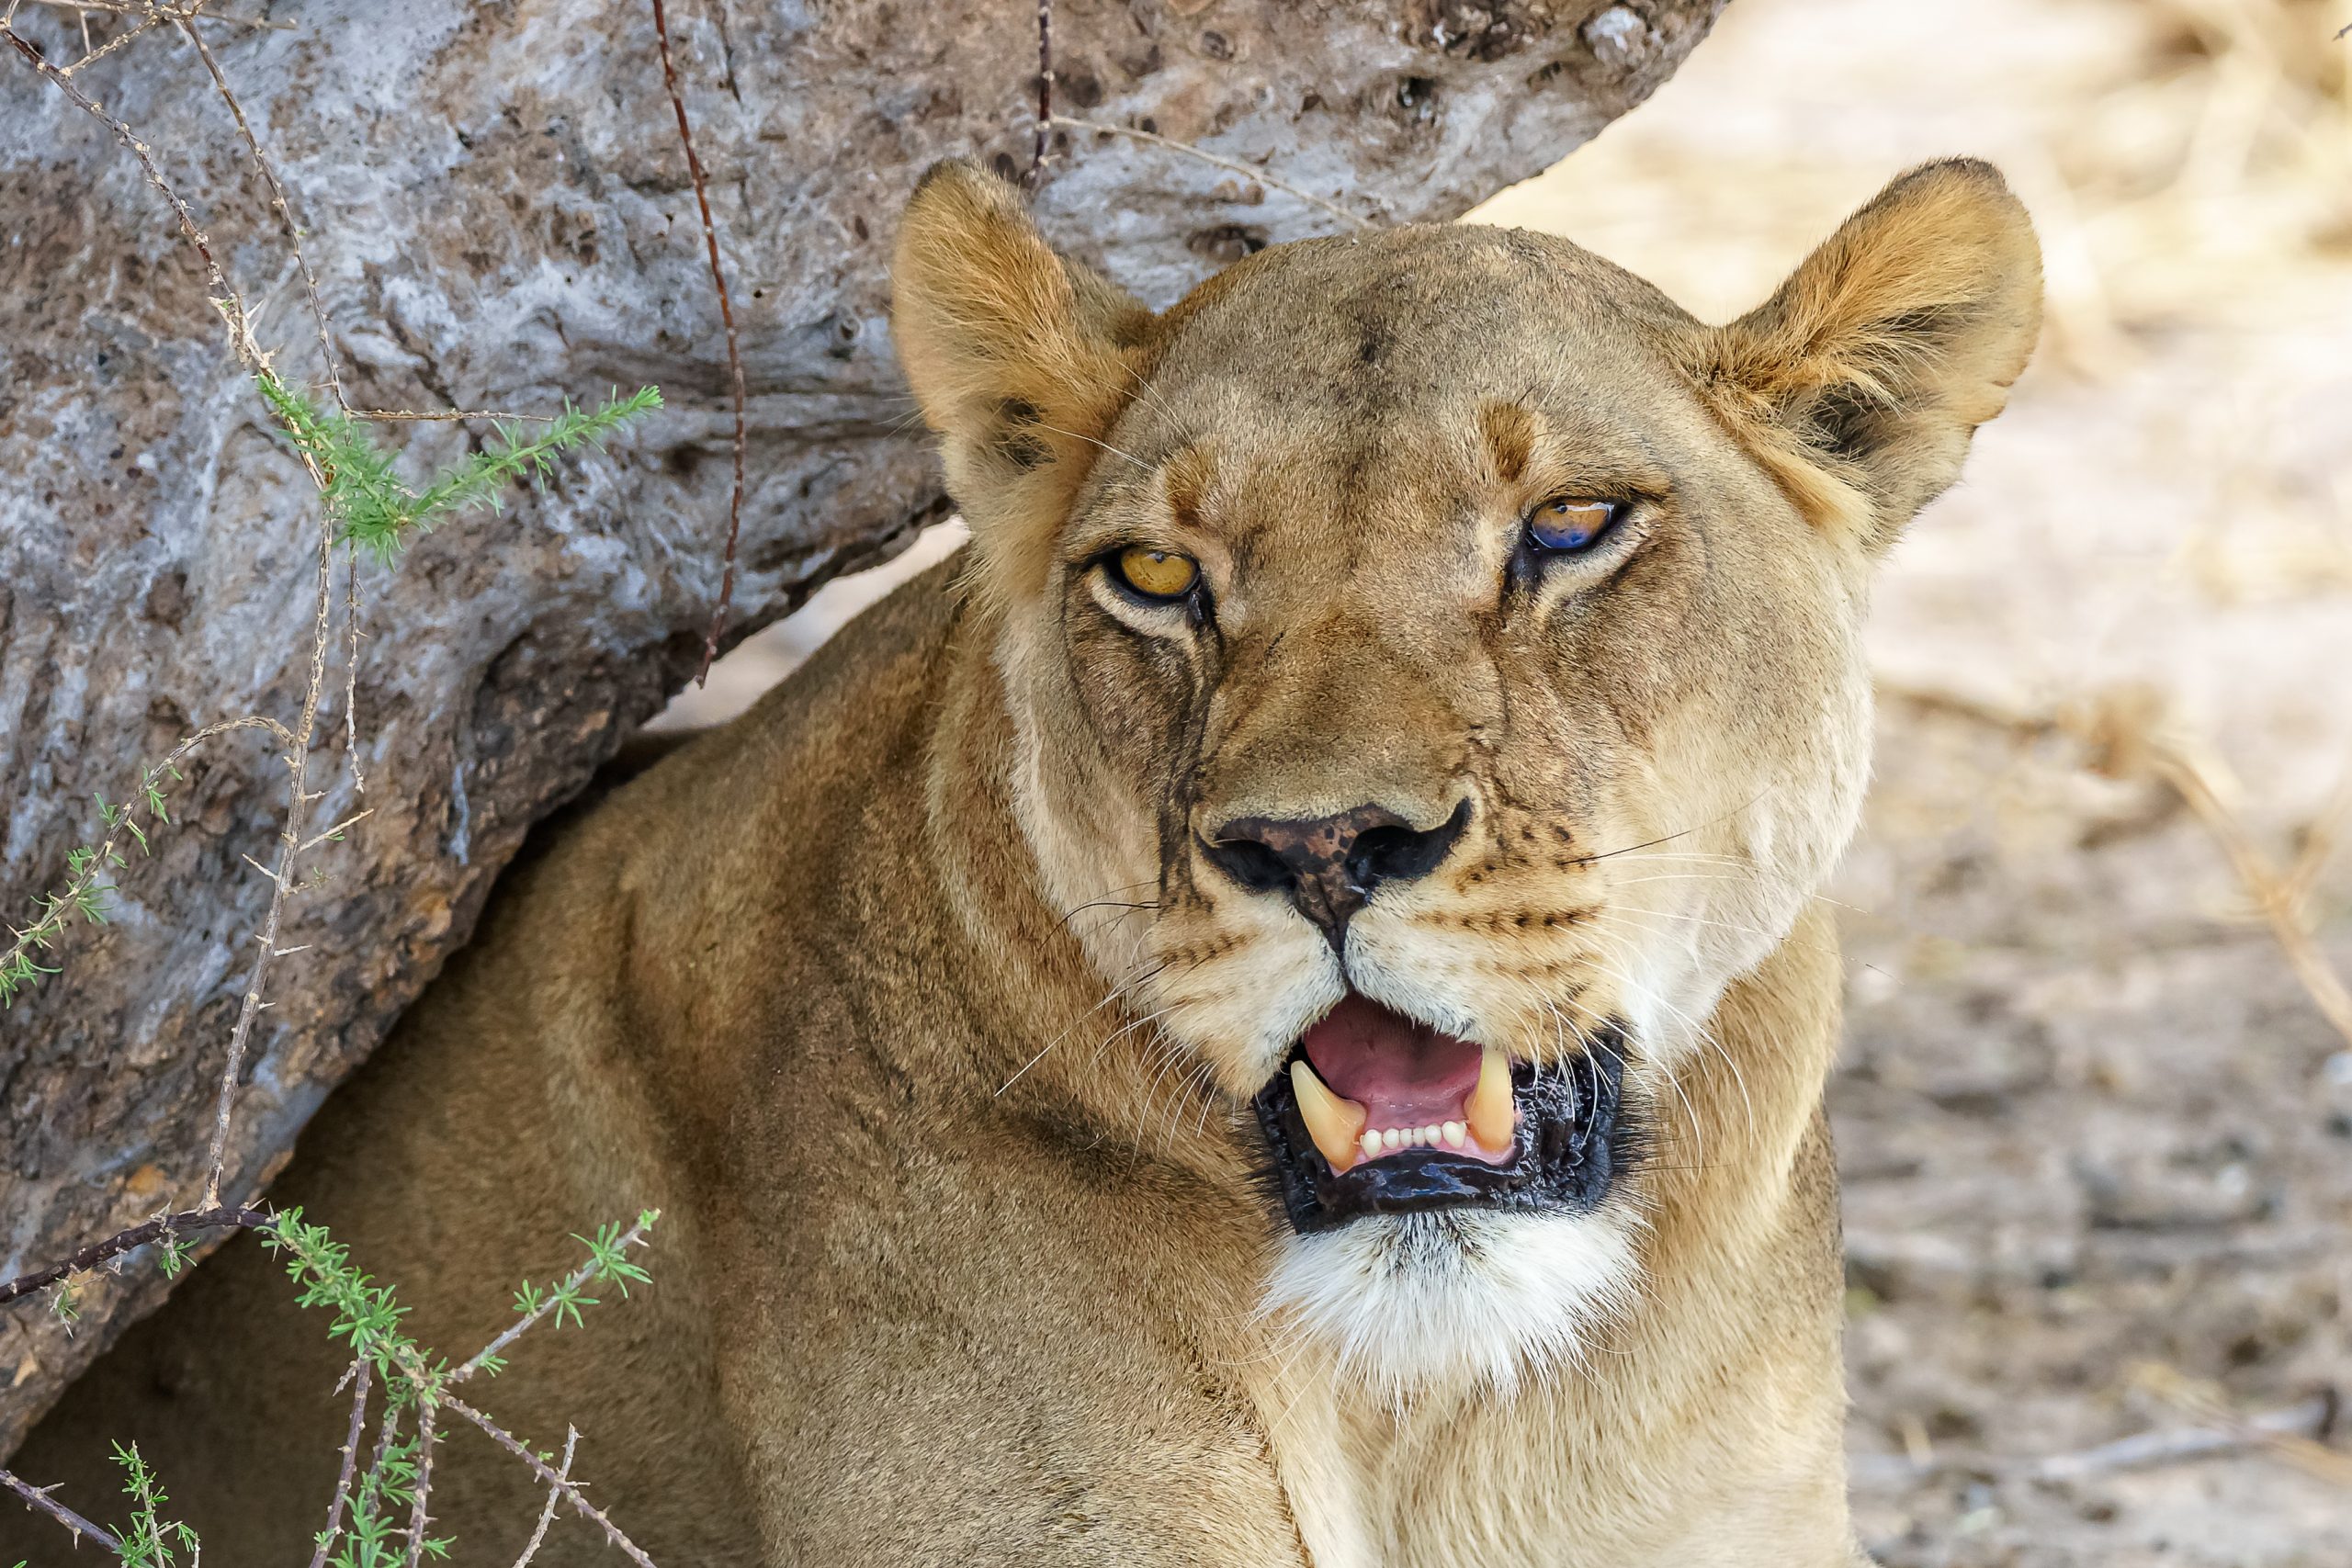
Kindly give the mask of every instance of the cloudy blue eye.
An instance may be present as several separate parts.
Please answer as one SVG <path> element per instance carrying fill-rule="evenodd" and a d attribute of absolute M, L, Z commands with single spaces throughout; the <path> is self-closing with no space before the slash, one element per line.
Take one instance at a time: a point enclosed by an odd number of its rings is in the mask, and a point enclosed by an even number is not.
<path fill-rule="evenodd" d="M 1528 516 L 1525 526 L 1529 543 L 1538 550 L 1554 554 L 1579 554 L 1591 548 L 1606 536 L 1623 511 L 1622 503 L 1573 497 L 1555 497 L 1538 505 Z"/>

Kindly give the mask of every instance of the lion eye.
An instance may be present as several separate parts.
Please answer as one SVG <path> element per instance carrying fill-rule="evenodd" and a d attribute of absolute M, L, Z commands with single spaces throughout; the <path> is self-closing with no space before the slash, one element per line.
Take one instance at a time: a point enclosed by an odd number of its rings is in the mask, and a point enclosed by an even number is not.
<path fill-rule="evenodd" d="M 1173 602 L 1190 593 L 1199 581 L 1199 567 L 1189 557 L 1137 545 L 1123 550 L 1111 564 L 1112 572 L 1120 584 L 1144 599 L 1158 602 Z"/>
<path fill-rule="evenodd" d="M 1622 503 L 1572 497 L 1556 497 L 1541 503 L 1530 514 L 1524 526 L 1529 542 L 1538 550 L 1554 554 L 1577 554 L 1590 549 L 1600 541 L 1616 524 L 1623 510 Z"/>

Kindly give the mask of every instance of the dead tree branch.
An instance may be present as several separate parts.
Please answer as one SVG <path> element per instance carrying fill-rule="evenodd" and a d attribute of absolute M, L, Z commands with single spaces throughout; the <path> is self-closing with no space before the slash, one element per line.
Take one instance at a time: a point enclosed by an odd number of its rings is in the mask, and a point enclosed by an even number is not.
<path fill-rule="evenodd" d="M 323 506 L 319 511 L 313 636 L 310 668 L 300 715 L 286 750 L 288 791 L 280 852 L 272 877 L 272 894 L 257 940 L 258 947 L 222 1070 L 201 1206 L 217 1205 L 227 1154 L 231 1121 L 244 1055 L 254 1022 L 260 1010 L 269 965 L 276 956 L 286 902 L 296 883 L 304 813 L 313 797 L 306 790 L 309 752 L 323 694 L 334 598 L 333 572 L 335 526 Z M 318 472 L 306 455 L 304 461 L 316 478 Z"/>
<path fill-rule="evenodd" d="M 0 32 L 21 57 L 83 110 L 109 128 L 140 164 L 147 180 L 170 207 L 183 237 L 199 256 L 214 295 L 213 301 L 228 322 L 232 351 L 249 369 L 259 371 L 268 363 L 254 339 L 242 299 L 229 282 L 190 207 L 164 176 L 146 143 L 74 84 L 67 73 L 51 62 L 28 40 L 1 20 Z"/>
<path fill-rule="evenodd" d="M 91 1270 L 112 1258 L 185 1233 L 219 1229 L 266 1229 L 276 1222 L 274 1213 L 251 1208 L 207 1206 L 162 1216 L 93 1243 L 58 1263 L 17 1277 L 0 1285 L 0 1306 Z"/>
<path fill-rule="evenodd" d="M 348 409 L 333 345 L 331 323 L 319 292 L 317 276 L 301 245 L 300 234 L 283 186 L 209 45 L 195 26 L 194 12 L 175 18 L 205 67 L 249 152 L 251 161 L 264 184 L 302 278 L 321 354 L 325 383 L 339 408 Z"/>
<path fill-rule="evenodd" d="M 527 1568 L 542 1543 L 563 1496 L 560 1489 L 551 1486 L 540 1516 L 514 1568 Z M 568 1426 L 563 1452 L 556 1472 L 560 1477 L 568 1479 L 579 1435 L 577 1429 Z"/>
<path fill-rule="evenodd" d="M 442 1406 L 471 1423 L 504 1449 L 525 1461 L 552 1490 L 560 1492 L 575 1511 L 601 1528 L 609 1541 L 641 1568 L 656 1568 L 650 1558 L 603 1512 L 587 1500 L 577 1483 L 548 1466 L 537 1453 L 512 1436 L 490 1417 L 455 1395 L 444 1393 L 439 1401 Z"/>
<path fill-rule="evenodd" d="M 205 8 L 201 3 L 177 7 L 153 4 L 141 4 L 131 0 L 21 0 L 43 7 L 85 13 L 133 16 L 175 21 L 199 20 L 259 30 L 299 31 L 295 23 L 263 17 L 217 13 Z"/>
<path fill-rule="evenodd" d="M 86 1536 L 110 1551 L 120 1553 L 123 1544 L 117 1536 L 50 1496 L 55 1487 L 35 1488 L 6 1469 L 0 1467 L 0 1482 L 36 1509 L 48 1514 L 63 1525 L 78 1539 Z"/>
<path fill-rule="evenodd" d="M 342 1532 L 344 1513 L 349 1503 L 360 1439 L 363 1434 L 372 1384 L 372 1368 L 365 1356 L 352 1363 L 354 1389 L 352 1410 L 345 1443 L 341 1448 L 340 1468 L 326 1523 L 308 1568 L 324 1568 L 332 1551 Z"/>
<path fill-rule="evenodd" d="M 408 1542 L 406 1568 L 420 1568 L 428 1543 L 424 1529 L 429 1522 L 428 1503 L 436 1434 L 435 1429 L 435 1400 L 430 1393 L 424 1393 L 419 1399 L 417 1414 L 417 1466 L 412 1493 L 410 1519 L 406 1529 Z"/>

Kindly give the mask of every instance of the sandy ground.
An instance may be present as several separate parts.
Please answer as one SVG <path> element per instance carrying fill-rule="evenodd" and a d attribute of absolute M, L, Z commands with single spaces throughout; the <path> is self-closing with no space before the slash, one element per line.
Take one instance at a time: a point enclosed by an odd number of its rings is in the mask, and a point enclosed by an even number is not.
<path fill-rule="evenodd" d="M 2352 1455 L 2245 1445 L 2223 1456 L 2121 1465 L 2100 1444 L 2298 1408 L 2352 1383 L 2352 1052 L 2296 979 L 2209 828 L 2157 781 L 2094 777 L 2074 739 L 2018 734 L 1983 714 L 2043 715 L 2140 684 L 2165 694 L 2164 729 L 2202 763 L 2264 853 L 2291 862 L 2352 771 L 2352 127 L 2344 85 L 2348 0 L 1743 0 L 1659 96 L 1556 170 L 1495 200 L 1478 217 L 1561 231 L 1653 278 L 1701 314 L 1722 319 L 1751 305 L 1842 215 L 1907 163 L 1962 152 L 1998 161 L 2036 213 L 2049 258 L 2051 331 L 2008 414 L 1981 436 L 1965 484 L 1924 515 L 1887 565 L 1873 644 L 1884 687 L 1878 785 L 1862 838 L 1838 881 L 1849 967 L 1849 1047 L 1830 1095 L 1846 1187 L 1855 1503 L 1871 1550 L 1904 1568 L 2157 1564 L 2340 1568 L 2352 1563 Z M 734 656 L 673 722 L 699 722 L 740 705 L 914 562 L 843 583 Z M 2352 974 L 2352 853 L 2313 877 L 2304 914 L 2338 973 Z M 952 525 L 918 547 L 924 560 L 954 545 Z"/>

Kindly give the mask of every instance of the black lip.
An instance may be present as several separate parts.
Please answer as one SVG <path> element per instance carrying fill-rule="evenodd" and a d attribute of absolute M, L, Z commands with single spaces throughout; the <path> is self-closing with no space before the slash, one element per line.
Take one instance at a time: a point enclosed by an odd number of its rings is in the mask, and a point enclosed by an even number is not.
<path fill-rule="evenodd" d="M 1513 1064 L 1513 1086 L 1521 1124 L 1512 1160 L 1498 1167 L 1442 1149 L 1419 1149 L 1389 1155 L 1340 1173 L 1317 1149 L 1299 1112 L 1287 1066 L 1303 1054 L 1298 1046 L 1254 1102 L 1289 1223 L 1300 1235 L 1331 1229 L 1363 1216 L 1473 1209 L 1526 1212 L 1586 1212 L 1599 1205 L 1635 1154 L 1634 1126 L 1622 1101 L 1626 1031 L 1613 1021 L 1594 1034 L 1582 1055 L 1564 1065 Z"/>

